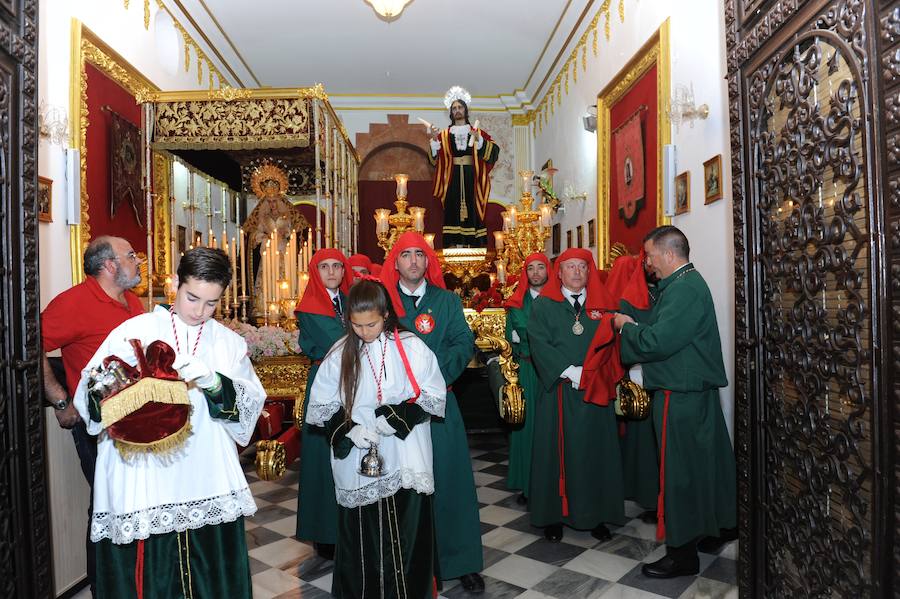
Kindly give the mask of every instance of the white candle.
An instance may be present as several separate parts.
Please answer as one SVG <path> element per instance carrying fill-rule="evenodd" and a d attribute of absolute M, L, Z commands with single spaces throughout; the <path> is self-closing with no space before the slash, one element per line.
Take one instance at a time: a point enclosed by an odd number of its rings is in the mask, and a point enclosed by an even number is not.
<path fill-rule="evenodd" d="M 397 184 L 396 196 L 399 198 L 407 198 L 407 189 L 408 175 L 404 174 L 396 174 L 394 178 Z"/>
<path fill-rule="evenodd" d="M 268 258 L 267 251 L 263 250 L 261 254 L 260 275 L 262 282 L 262 290 L 263 305 L 265 306 L 268 302 Z"/>
<path fill-rule="evenodd" d="M 541 217 L 541 226 L 547 228 L 551 227 L 552 217 L 552 208 L 548 203 L 544 203 L 540 205 Z"/>
<path fill-rule="evenodd" d="M 237 278 L 237 252 L 236 241 L 234 237 L 231 238 L 230 251 L 232 270 L 232 302 L 236 304 L 238 295 Z"/>
<path fill-rule="evenodd" d="M 506 278 L 505 263 L 501 260 L 496 261 L 497 277 L 501 284 L 505 284 Z"/>
<path fill-rule="evenodd" d="M 429 246 L 429 247 L 433 249 L 434 247 L 434 239 L 435 235 L 433 233 L 429 233 L 424 235 L 426 242 Z"/>
<path fill-rule="evenodd" d="M 515 229 L 517 225 L 517 210 L 515 206 L 511 206 L 508 210 L 509 214 L 510 224 L 510 229 Z"/>
<path fill-rule="evenodd" d="M 504 233 L 500 231 L 496 231 L 493 233 L 495 242 L 495 250 L 499 252 L 499 251 L 503 250 L 504 246 Z"/>
<path fill-rule="evenodd" d="M 410 211 L 413 217 L 414 222 L 413 227 L 416 232 L 422 233 L 424 230 L 424 220 L 426 209 L 421 207 L 412 207 Z"/>
<path fill-rule="evenodd" d="M 242 228 L 239 232 L 239 244 L 240 242 L 239 250 L 241 269 L 241 285 L 242 295 L 247 295 L 246 276 L 246 270 L 245 266 L 247 262 L 245 255 L 244 244 L 244 238 L 245 234 Z"/>

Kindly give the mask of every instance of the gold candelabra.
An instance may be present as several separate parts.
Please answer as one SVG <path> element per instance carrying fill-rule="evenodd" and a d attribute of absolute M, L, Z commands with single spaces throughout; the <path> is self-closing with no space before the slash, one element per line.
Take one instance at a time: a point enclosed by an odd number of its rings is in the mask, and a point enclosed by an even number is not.
<path fill-rule="evenodd" d="M 392 214 L 388 208 L 376 209 L 374 214 L 378 244 L 385 252 L 385 257 L 399 236 L 408 230 L 413 230 L 423 234 L 426 209 L 422 207 L 411 207 L 407 213 L 407 190 L 408 174 L 397 174 L 394 178 L 397 184 L 396 199 L 394 203 L 397 211 Z M 433 243 L 433 234 L 424 236 L 429 240 L 429 244 Z"/>
<path fill-rule="evenodd" d="M 518 173 L 523 182 L 523 189 L 518 208 L 515 204 L 500 214 L 503 219 L 503 230 L 494 233 L 496 250 L 498 257 L 496 264 L 498 278 L 503 282 L 508 274 L 512 276 L 518 274 L 527 256 L 536 252 L 542 252 L 550 233 L 553 207 L 544 201 L 534 210 L 534 198 L 531 193 L 533 171 L 525 170 Z"/>

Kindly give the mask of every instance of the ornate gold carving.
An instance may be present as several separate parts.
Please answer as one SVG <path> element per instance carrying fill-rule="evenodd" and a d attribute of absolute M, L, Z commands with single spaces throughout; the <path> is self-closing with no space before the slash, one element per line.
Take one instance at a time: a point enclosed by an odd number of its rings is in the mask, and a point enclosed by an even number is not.
<path fill-rule="evenodd" d="M 221 100 L 230 101 L 250 98 L 253 91 L 243 88 L 236 88 L 226 85 L 216 89 L 210 89 L 207 93 L 207 98 L 213 100 Z"/>
<path fill-rule="evenodd" d="M 295 398 L 293 413 L 295 425 L 302 428 L 303 416 L 302 408 L 310 363 L 306 356 L 296 355 L 294 356 L 265 357 L 254 360 L 254 368 L 267 394 L 271 398 L 282 397 Z"/>
<path fill-rule="evenodd" d="M 286 457 L 283 443 L 276 440 L 262 440 L 257 442 L 257 449 L 255 463 L 257 475 L 261 480 L 272 481 L 277 480 L 283 476 L 286 468 Z"/>
<path fill-rule="evenodd" d="M 153 235 L 155 284 L 159 285 L 163 284 L 167 275 L 173 274 L 174 263 L 171 254 L 171 227 L 170 201 L 169 176 L 172 166 L 170 158 L 166 155 L 158 152 L 153 152 L 152 156 L 153 164 L 153 215 L 154 231 Z"/>
<path fill-rule="evenodd" d="M 287 193 L 288 189 L 288 177 L 284 170 L 272 164 L 264 164 L 254 169 L 251 179 L 251 188 L 254 194 L 258 198 L 264 198 L 269 197 L 270 193 L 263 189 L 262 184 L 267 181 L 273 181 L 277 183 L 279 187 L 278 195 Z"/>
<path fill-rule="evenodd" d="M 530 124 L 534 121 L 534 112 L 525 112 L 527 113 L 515 114 L 511 114 L 511 122 L 513 126 L 526 126 Z"/>
<path fill-rule="evenodd" d="M 204 149 L 245 149 L 283 147 L 307 147 L 310 142 L 310 101 L 306 99 L 264 99 L 253 101 L 236 101 L 220 100 L 157 102 L 155 114 L 154 147 L 161 149 L 188 149 L 203 145 Z"/>
<path fill-rule="evenodd" d="M 191 48 L 197 56 L 196 66 L 198 71 L 198 84 L 202 83 L 203 68 L 205 64 L 209 77 L 209 88 L 214 89 L 213 76 L 214 74 L 219 85 L 228 84 L 226 79 L 172 12 L 166 7 L 162 0 L 155 0 L 158 8 L 167 12 L 172 20 L 175 28 L 182 36 L 184 44 L 184 58 L 185 72 L 189 71 L 191 64 Z M 149 19 L 149 0 L 145 0 L 145 19 Z"/>
<path fill-rule="evenodd" d="M 522 388 L 518 383 L 518 366 L 512 357 L 512 347 L 505 337 L 505 323 L 506 315 L 505 310 L 497 308 L 487 309 L 480 313 L 470 309 L 464 309 L 466 321 L 475 334 L 475 344 L 482 351 L 499 351 L 499 360 L 501 371 L 506 382 L 501 388 L 498 409 L 502 418 L 507 422 L 513 424 L 518 424 L 524 421 L 525 415 L 525 405 Z"/>
<path fill-rule="evenodd" d="M 598 246 L 598 264 L 609 265 L 610 255 L 609 218 L 610 145 L 611 141 L 610 114 L 611 108 L 655 65 L 657 70 L 657 225 L 667 224 L 670 220 L 663 215 L 662 192 L 662 147 L 670 142 L 671 132 L 668 109 L 670 93 L 669 48 L 669 23 L 668 18 L 635 56 L 597 96 L 598 189 L 597 200 Z"/>

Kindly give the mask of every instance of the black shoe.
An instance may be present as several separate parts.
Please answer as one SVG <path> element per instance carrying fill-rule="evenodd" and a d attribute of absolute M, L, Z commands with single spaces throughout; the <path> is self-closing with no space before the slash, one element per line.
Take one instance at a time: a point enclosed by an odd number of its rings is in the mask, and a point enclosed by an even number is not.
<path fill-rule="evenodd" d="M 717 554 L 724 545 L 738 538 L 738 531 L 736 527 L 731 529 L 721 529 L 719 537 L 705 537 L 698 542 L 697 549 L 702 552 L 710 554 Z"/>
<path fill-rule="evenodd" d="M 547 540 L 554 543 L 560 542 L 563 536 L 563 529 L 562 524 L 554 524 L 548 526 L 544 528 L 544 535 Z"/>
<path fill-rule="evenodd" d="M 485 591 L 485 586 L 484 581 L 479 573 L 471 573 L 462 576 L 459 578 L 461 585 L 466 592 L 474 594 L 479 594 Z"/>
<path fill-rule="evenodd" d="M 682 576 L 695 575 L 699 574 L 699 560 L 695 554 L 693 559 L 677 560 L 670 555 L 667 555 L 657 561 L 649 564 L 642 565 L 642 574 L 647 577 L 665 579 Z"/>
<path fill-rule="evenodd" d="M 640 514 L 639 519 L 643 522 L 647 524 L 658 524 L 657 510 L 647 510 Z"/>
<path fill-rule="evenodd" d="M 612 539 L 612 535 L 608 528 L 603 524 L 601 523 L 592 530 L 591 533 L 592 537 L 593 537 L 599 541 L 604 542 Z"/>
<path fill-rule="evenodd" d="M 519 505 L 523 505 L 527 504 L 527 497 L 523 494 L 525 493 L 519 493 L 516 498 L 516 503 Z"/>
<path fill-rule="evenodd" d="M 315 549 L 317 554 L 324 559 L 329 560 L 334 560 L 335 550 L 335 544 L 314 543 Z"/>

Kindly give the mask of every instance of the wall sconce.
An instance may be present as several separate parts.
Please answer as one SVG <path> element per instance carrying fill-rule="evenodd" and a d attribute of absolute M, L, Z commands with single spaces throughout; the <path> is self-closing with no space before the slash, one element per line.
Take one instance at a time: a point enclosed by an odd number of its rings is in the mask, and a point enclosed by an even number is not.
<path fill-rule="evenodd" d="M 582 117 L 583 125 L 585 130 L 591 133 L 595 133 L 597 129 L 597 105 L 590 105 L 587 109 L 587 113 Z"/>
<path fill-rule="evenodd" d="M 397 20 L 401 15 L 407 4 L 413 0 L 365 0 L 374 10 L 380 19 L 386 22 L 391 22 Z"/>
<path fill-rule="evenodd" d="M 52 144 L 63 146 L 67 145 L 69 129 L 67 116 L 65 110 L 61 107 L 52 104 L 48 104 L 41 100 L 39 106 L 39 134 L 41 138 L 46 139 Z"/>
<path fill-rule="evenodd" d="M 689 87 L 681 85 L 676 85 L 674 91 L 669 112 L 670 121 L 675 125 L 677 132 L 682 122 L 688 122 L 693 129 L 695 119 L 706 119 L 709 114 L 709 108 L 707 104 L 702 104 L 699 106 L 695 106 L 693 87 L 692 82 Z"/>
<path fill-rule="evenodd" d="M 588 193 L 586 191 L 576 192 L 574 185 L 569 181 L 564 187 L 563 194 L 560 200 L 564 203 L 572 201 L 586 201 L 588 197 Z M 564 210 L 564 205 L 560 208 Z"/>

